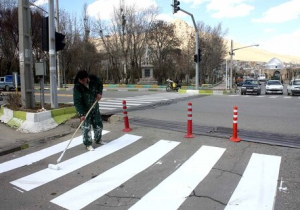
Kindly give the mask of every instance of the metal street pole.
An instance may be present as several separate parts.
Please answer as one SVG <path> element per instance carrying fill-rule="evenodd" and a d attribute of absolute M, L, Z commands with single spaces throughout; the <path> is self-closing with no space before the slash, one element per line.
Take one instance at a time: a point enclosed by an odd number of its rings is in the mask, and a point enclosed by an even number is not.
<path fill-rule="evenodd" d="M 256 47 L 260 45 L 258 44 L 256 44 L 247 46 L 234 49 L 233 48 L 233 40 L 231 40 L 231 48 L 229 53 L 231 62 L 230 65 L 230 89 L 232 89 L 233 85 L 233 74 L 232 76 L 233 72 L 233 59 L 234 51 L 242 49 L 251 47 L 256 46 Z"/>
<path fill-rule="evenodd" d="M 18 0 L 18 10 L 19 44 L 19 61 L 20 67 L 21 89 L 21 93 L 22 105 L 26 108 L 35 108 L 34 87 L 33 75 L 32 64 L 32 47 L 31 28 L 31 24 L 30 5 L 29 0 Z"/>
<path fill-rule="evenodd" d="M 233 67 L 233 40 L 231 40 L 231 44 L 230 57 L 230 61 L 231 59 L 230 64 L 230 89 L 234 88 L 233 87 L 233 80 L 232 82 L 233 78 L 232 79 L 233 75 L 232 76 L 233 72 L 233 69 L 232 71 Z"/>
<path fill-rule="evenodd" d="M 190 13 L 180 8 L 180 12 L 181 11 L 191 16 L 194 26 L 195 30 L 195 41 L 196 45 L 195 50 L 195 54 L 198 54 L 199 44 L 199 33 L 194 19 L 193 14 Z M 199 73 L 199 56 L 197 56 L 197 62 L 195 64 L 195 74 L 196 90 L 200 89 L 199 88 L 199 78 L 200 80 Z"/>
<path fill-rule="evenodd" d="M 58 108 L 57 95 L 57 89 L 56 70 L 56 58 L 55 39 L 54 20 L 54 0 L 49 0 L 49 53 L 50 73 L 50 84 L 51 104 L 51 108 L 55 108 L 56 109 Z"/>

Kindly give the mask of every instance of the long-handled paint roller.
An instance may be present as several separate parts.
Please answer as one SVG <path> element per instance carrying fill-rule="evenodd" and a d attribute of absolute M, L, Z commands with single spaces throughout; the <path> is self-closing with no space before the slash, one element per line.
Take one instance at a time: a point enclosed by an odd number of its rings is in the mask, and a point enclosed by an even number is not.
<path fill-rule="evenodd" d="M 69 142 L 65 149 L 60 156 L 57 161 L 57 162 L 56 166 L 55 164 L 49 164 L 48 167 L 50 169 L 57 170 L 61 169 L 60 168 L 57 164 L 60 162 L 66 151 L 73 139 L 75 135 L 79 129 L 82 125 L 84 121 L 81 121 L 80 125 L 77 128 Z M 85 114 L 85 118 L 87 118 L 89 114 L 97 102 L 98 102 L 97 99 L 88 111 L 86 115 Z"/>

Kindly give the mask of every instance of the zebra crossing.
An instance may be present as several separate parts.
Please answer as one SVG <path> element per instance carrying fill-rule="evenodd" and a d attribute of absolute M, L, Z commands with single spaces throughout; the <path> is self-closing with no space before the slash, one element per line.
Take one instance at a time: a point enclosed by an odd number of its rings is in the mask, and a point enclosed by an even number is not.
<path fill-rule="evenodd" d="M 89 209 L 88 206 L 95 202 L 108 193 L 114 190 L 129 180 L 134 180 L 138 174 L 147 172 L 152 165 L 157 164 L 161 164 L 161 159 L 173 151 L 183 143 L 178 141 L 162 139 L 157 139 L 157 141 L 129 157 L 122 162 L 115 165 L 91 179 L 85 180 L 77 186 L 70 188 L 63 187 L 59 190 L 64 192 L 53 199 L 49 199 L 49 203 L 65 209 Z M 169 167 L 174 167 L 169 175 L 163 179 L 152 189 L 147 190 L 148 192 L 127 209 L 136 210 L 151 210 L 155 209 L 172 210 L 178 209 L 187 200 L 194 189 L 197 188 L 202 181 L 209 176 L 213 168 L 224 156 L 227 150 L 226 148 L 206 145 L 201 145 L 180 165 Z M 234 191 L 229 199 L 225 208 L 226 210 L 247 209 L 262 209 L 269 210 L 273 209 L 275 201 L 277 189 L 277 184 L 282 157 L 255 153 L 253 152 L 241 178 Z M 60 170 L 55 170 L 47 168 L 31 173 L 25 176 L 11 181 L 10 184 L 13 188 L 22 193 L 21 196 L 32 191 L 38 191 L 45 185 L 55 185 L 55 183 L 63 180 L 66 176 L 70 178 L 74 176 L 74 172 L 98 161 L 112 154 L 121 154 L 125 148 L 145 140 L 145 137 L 131 134 L 125 134 L 95 149 L 95 151 L 84 151 L 83 153 L 62 161 L 59 165 Z M 0 176 L 4 173 L 17 169 L 48 158 L 50 156 L 62 152 L 69 140 L 22 157 L 11 160 L 0 164 Z M 82 137 L 78 136 L 69 147 L 70 151 L 81 143 Z M 159 180 L 159 172 L 156 172 L 157 178 Z M 103 134 L 109 133 L 109 131 L 104 131 Z M 43 195 L 43 190 L 39 194 Z"/>
<path fill-rule="evenodd" d="M 139 106 L 150 105 L 158 102 L 167 101 L 180 98 L 188 97 L 191 95 L 187 94 L 169 93 L 157 93 L 159 94 L 143 95 L 130 97 L 116 98 L 102 98 L 99 102 L 100 110 L 103 111 L 108 111 L 120 109 L 123 107 L 122 102 L 125 99 L 126 103 L 127 108 L 135 107 Z M 68 103 L 73 105 L 73 102 Z"/>

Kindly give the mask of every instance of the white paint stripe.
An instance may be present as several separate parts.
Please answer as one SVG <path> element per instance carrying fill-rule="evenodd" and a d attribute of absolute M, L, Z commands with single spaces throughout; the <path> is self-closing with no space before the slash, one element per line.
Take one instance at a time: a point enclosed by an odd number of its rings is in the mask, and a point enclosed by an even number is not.
<path fill-rule="evenodd" d="M 148 104 L 149 103 L 153 103 L 150 101 L 151 102 L 147 101 L 142 101 L 137 99 L 135 100 L 132 99 L 128 100 L 127 98 L 126 102 L 130 101 L 128 102 L 133 103 L 131 102 L 136 103 L 134 102 L 139 103 L 141 104 L 142 103 Z M 107 102 L 118 102 L 122 103 L 122 101 L 120 100 L 107 100 Z"/>
<path fill-rule="evenodd" d="M 109 104 L 100 104 L 100 108 L 103 107 L 114 107 L 118 108 L 119 107 L 123 107 L 122 103 L 121 105 Z"/>
<path fill-rule="evenodd" d="M 100 110 L 113 110 L 117 108 L 102 107 L 100 107 Z"/>
<path fill-rule="evenodd" d="M 283 98 L 287 99 L 291 99 L 293 97 L 289 96 L 286 96 Z"/>
<path fill-rule="evenodd" d="M 265 210 L 272 210 L 274 203 L 277 189 L 277 183 L 281 161 L 281 157 L 277 156 L 266 155 L 253 153 L 251 158 L 245 171 L 238 185 L 230 199 L 227 206 L 226 206 L 225 210 L 250 210 L 254 209 Z"/>
<path fill-rule="evenodd" d="M 41 150 L 21 157 L 19 158 L 14 159 L 0 164 L 0 174 L 17 168 L 32 164 L 50 156 L 58 153 L 63 151 L 66 147 L 70 140 L 71 139 L 68 140 L 60 143 L 50 147 Z M 82 144 L 82 136 L 77 136 L 79 137 L 74 138 L 69 146 L 69 148 L 75 147 L 76 146 Z M 111 131 L 103 130 L 102 135 L 104 135 L 110 132 Z"/>
<path fill-rule="evenodd" d="M 257 97 L 261 98 L 266 96 L 263 95 L 260 95 L 258 96 Z"/>
<path fill-rule="evenodd" d="M 13 188 L 22 193 L 25 193 L 23 191 L 15 187 L 13 187 Z"/>
<path fill-rule="evenodd" d="M 146 195 L 134 205 L 129 210 L 151 210 L 155 209 L 172 210 L 177 210 L 180 206 L 191 193 L 198 184 L 205 178 L 212 168 L 224 153 L 225 149 L 216 147 L 203 146 L 177 170 Z"/>
<path fill-rule="evenodd" d="M 62 170 L 55 170 L 47 168 L 38 172 L 19 179 L 10 183 L 16 186 L 27 191 L 31 190 L 49 182 L 54 180 L 67 174 L 80 168 L 104 157 L 133 143 L 141 138 L 141 136 L 126 134 L 121 137 L 109 143 L 98 148 L 91 152 L 86 152 L 80 155 L 66 161 L 60 163 L 59 166 Z"/>
<path fill-rule="evenodd" d="M 119 102 L 101 102 L 98 104 L 103 105 L 108 104 L 111 105 L 109 104 L 114 105 L 122 105 L 122 102 L 118 103 Z M 129 103 L 131 102 L 127 103 L 126 101 L 126 105 L 137 106 L 141 105 L 142 104 L 134 103 Z"/>
<path fill-rule="evenodd" d="M 268 98 L 274 99 L 278 97 L 279 96 L 271 96 Z"/>
<path fill-rule="evenodd" d="M 119 186 L 134 176 L 147 168 L 153 164 L 163 156 L 170 151 L 180 143 L 178 142 L 164 140 L 160 140 L 160 141 L 143 151 L 111 169 L 105 172 L 91 180 L 75 188 L 50 201 L 56 204 L 67 209 L 81 209 L 105 194 Z"/>

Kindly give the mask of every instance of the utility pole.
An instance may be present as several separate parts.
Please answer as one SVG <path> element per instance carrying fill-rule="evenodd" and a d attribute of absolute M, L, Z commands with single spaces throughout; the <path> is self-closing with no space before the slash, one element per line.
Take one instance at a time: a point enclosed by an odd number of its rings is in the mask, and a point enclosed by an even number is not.
<path fill-rule="evenodd" d="M 61 77 L 62 75 L 60 69 L 60 53 L 61 52 L 57 51 L 57 74 L 58 78 L 57 82 L 60 88 L 62 88 L 62 82 Z M 59 2 L 60 1 L 56 0 L 56 32 L 59 32 Z"/>
<path fill-rule="evenodd" d="M 49 46 L 49 55 L 50 75 L 50 84 L 51 104 L 51 108 L 55 108 L 56 109 L 58 108 L 57 93 L 57 89 L 56 70 L 56 56 L 55 41 L 55 37 L 54 18 L 54 0 L 49 0 Z"/>
<path fill-rule="evenodd" d="M 19 35 L 19 57 L 20 67 L 21 89 L 21 95 L 22 103 L 23 107 L 28 108 L 35 108 L 34 87 L 33 75 L 32 64 L 32 50 L 31 27 L 31 22 L 30 7 L 29 0 L 18 0 L 18 13 Z"/>
<path fill-rule="evenodd" d="M 178 0 L 173 0 L 173 5 L 171 5 L 173 8 L 173 13 L 177 13 L 179 10 L 191 16 L 194 25 L 195 31 L 195 41 L 196 45 L 195 49 L 195 53 L 197 56 L 195 64 L 195 80 L 196 90 L 200 89 L 199 88 L 199 71 L 200 55 L 198 55 L 199 43 L 199 33 L 194 19 L 193 14 L 190 13 L 184 10 L 179 7 L 180 3 Z"/>
<path fill-rule="evenodd" d="M 253 47 L 253 46 L 258 47 L 259 45 L 260 44 L 256 44 L 247 46 L 234 49 L 233 48 L 233 40 L 231 40 L 231 46 L 229 54 L 230 56 L 231 61 L 230 64 L 230 89 L 234 88 L 233 87 L 233 80 L 232 82 L 233 78 L 233 56 L 235 55 L 234 52 L 234 51 L 246 48 Z"/>

